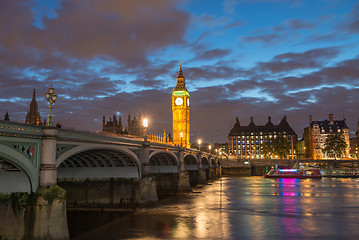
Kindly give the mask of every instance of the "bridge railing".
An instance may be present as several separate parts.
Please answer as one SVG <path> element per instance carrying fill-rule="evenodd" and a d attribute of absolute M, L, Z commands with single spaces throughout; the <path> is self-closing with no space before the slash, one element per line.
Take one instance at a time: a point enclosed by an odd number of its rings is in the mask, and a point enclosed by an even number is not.
<path fill-rule="evenodd" d="M 42 135 L 42 126 L 33 125 L 29 124 L 13 122 L 9 121 L 0 120 L 0 136 L 14 136 L 18 137 L 35 138 L 40 138 Z"/>

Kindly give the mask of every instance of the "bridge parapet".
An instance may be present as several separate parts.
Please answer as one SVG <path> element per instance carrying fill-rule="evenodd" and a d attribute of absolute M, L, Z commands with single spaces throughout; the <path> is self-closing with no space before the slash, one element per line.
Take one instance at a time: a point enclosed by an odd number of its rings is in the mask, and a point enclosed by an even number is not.
<path fill-rule="evenodd" d="M 25 138 L 41 138 L 42 134 L 42 126 L 33 125 L 21 123 L 6 121 L 0 120 L 0 136 L 22 137 Z"/>
<path fill-rule="evenodd" d="M 122 143 L 128 145 L 134 145 L 138 146 L 142 145 L 142 139 L 134 139 L 121 136 L 111 135 L 105 134 L 107 133 L 97 132 L 73 131 L 74 130 L 72 130 L 58 129 L 58 140 L 63 141 L 77 141 L 101 143 L 118 143 L 116 144 Z"/>

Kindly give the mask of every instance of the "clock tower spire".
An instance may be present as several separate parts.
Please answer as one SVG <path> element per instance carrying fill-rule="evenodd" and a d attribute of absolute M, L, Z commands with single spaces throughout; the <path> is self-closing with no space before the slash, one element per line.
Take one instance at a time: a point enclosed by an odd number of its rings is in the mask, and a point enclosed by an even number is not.
<path fill-rule="evenodd" d="M 186 88 L 185 83 L 185 78 L 182 69 L 182 64 L 180 64 L 180 69 L 177 75 L 177 81 L 176 85 L 173 90 L 172 97 L 173 126 L 173 140 L 174 144 L 190 148 L 190 96 Z"/>

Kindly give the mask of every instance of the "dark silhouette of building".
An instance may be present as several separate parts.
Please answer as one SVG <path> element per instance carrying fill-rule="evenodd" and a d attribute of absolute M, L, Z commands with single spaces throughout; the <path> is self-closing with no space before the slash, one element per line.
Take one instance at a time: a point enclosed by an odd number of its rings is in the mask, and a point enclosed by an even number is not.
<path fill-rule="evenodd" d="M 127 123 L 127 129 L 124 128 L 122 122 L 121 117 L 118 117 L 115 115 L 106 122 L 105 116 L 103 116 L 102 127 L 102 131 L 105 132 L 117 134 L 123 134 L 135 136 L 139 137 L 143 137 L 144 135 L 144 129 L 142 121 L 144 121 L 143 120 L 140 114 L 137 119 L 135 115 L 132 120 L 130 115 L 129 113 Z"/>
<path fill-rule="evenodd" d="M 135 135 L 133 136 L 143 137 L 144 135 L 144 129 L 142 121 L 144 121 L 139 113 L 137 120 L 135 115 L 133 119 L 131 119 L 130 113 L 128 116 L 128 122 L 127 131 L 129 135 Z"/>
<path fill-rule="evenodd" d="M 273 138 L 273 139 L 280 135 L 285 137 L 289 142 L 291 144 L 291 148 L 289 158 L 295 158 L 296 152 L 296 148 L 297 136 L 293 129 L 292 129 L 287 121 L 286 116 L 284 116 L 278 125 L 274 125 L 271 121 L 271 117 L 268 117 L 268 121 L 266 125 L 260 126 L 255 125 L 252 117 L 250 118 L 250 122 L 248 126 L 241 126 L 237 117 L 235 123 L 228 135 L 229 145 L 229 153 L 232 154 L 237 155 L 238 158 L 255 158 L 257 159 L 264 158 L 264 154 L 261 152 L 263 144 Z"/>
<path fill-rule="evenodd" d="M 124 133 L 123 131 L 121 118 L 120 116 L 118 120 L 116 116 L 114 114 L 112 119 L 110 118 L 106 123 L 105 116 L 104 114 L 103 118 L 102 127 L 102 131 L 105 132 L 118 134 L 122 134 Z"/>
<path fill-rule="evenodd" d="M 42 125 L 40 115 L 38 111 L 38 106 L 36 98 L 35 88 L 34 87 L 32 102 L 31 100 L 30 106 L 30 110 L 31 111 L 27 112 L 25 123 L 29 124 L 38 125 Z"/>
<path fill-rule="evenodd" d="M 6 112 L 4 119 L 4 121 L 10 121 L 8 112 Z"/>

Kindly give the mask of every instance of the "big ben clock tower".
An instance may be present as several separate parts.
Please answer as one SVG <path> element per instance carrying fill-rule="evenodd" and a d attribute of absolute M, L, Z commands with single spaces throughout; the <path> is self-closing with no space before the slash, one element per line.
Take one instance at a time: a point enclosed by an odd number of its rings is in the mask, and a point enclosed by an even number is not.
<path fill-rule="evenodd" d="M 173 125 L 173 144 L 180 145 L 185 147 L 190 148 L 190 96 L 186 88 L 185 83 L 185 79 L 182 71 L 182 67 L 180 64 L 180 69 L 177 78 L 177 83 L 174 89 L 173 88 L 172 99 Z"/>

